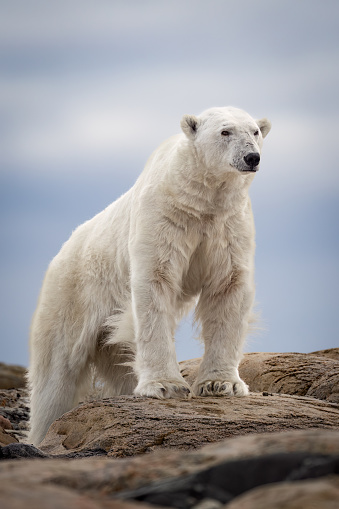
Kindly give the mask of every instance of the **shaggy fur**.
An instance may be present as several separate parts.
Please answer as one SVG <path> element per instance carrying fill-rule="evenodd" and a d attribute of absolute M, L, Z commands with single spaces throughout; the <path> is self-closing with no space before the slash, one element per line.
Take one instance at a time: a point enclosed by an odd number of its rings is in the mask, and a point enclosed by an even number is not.
<path fill-rule="evenodd" d="M 234 108 L 212 108 L 199 116 L 185 115 L 181 122 L 183 133 L 168 139 L 153 153 L 133 188 L 93 218 L 77 228 L 50 265 L 46 274 L 31 328 L 29 381 L 31 393 L 31 423 L 30 442 L 39 444 L 52 422 L 75 405 L 87 389 L 94 366 L 98 377 L 103 380 L 109 395 L 132 394 L 160 398 L 188 398 L 192 395 L 244 396 L 249 392 L 246 384 L 239 378 L 238 369 L 244 340 L 250 319 L 254 296 L 254 225 L 248 191 L 256 170 L 263 139 L 271 128 L 267 119 L 256 121 L 245 112 Z M 176 358 L 174 340 L 175 329 L 182 316 L 196 304 L 196 319 L 201 325 L 205 351 L 195 386 L 191 388 L 181 376 Z"/>

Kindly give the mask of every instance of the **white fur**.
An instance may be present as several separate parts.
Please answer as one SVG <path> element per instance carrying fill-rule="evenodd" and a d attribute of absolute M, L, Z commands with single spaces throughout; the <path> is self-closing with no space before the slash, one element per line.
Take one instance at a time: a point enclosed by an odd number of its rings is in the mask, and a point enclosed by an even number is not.
<path fill-rule="evenodd" d="M 109 395 L 130 394 L 160 398 L 177 397 L 190 397 L 193 392 L 198 395 L 247 395 L 247 385 L 239 377 L 238 368 L 254 298 L 253 260 L 254 256 L 254 225 L 248 191 L 253 176 L 243 159 L 249 153 L 260 153 L 263 138 L 271 127 L 266 119 L 256 121 L 243 111 L 233 108 L 212 108 L 199 116 L 185 115 L 181 123 L 183 133 L 166 140 L 153 154 L 133 188 L 93 218 L 77 228 L 48 267 L 31 328 L 31 360 L 29 374 L 31 393 L 31 443 L 39 444 L 52 421 L 76 404 L 86 388 L 94 366 L 98 376 L 105 381 Z M 205 352 L 195 386 L 191 389 L 180 374 L 175 352 L 174 335 L 179 320 L 196 303 L 196 319 L 200 322 L 205 346 Z"/>

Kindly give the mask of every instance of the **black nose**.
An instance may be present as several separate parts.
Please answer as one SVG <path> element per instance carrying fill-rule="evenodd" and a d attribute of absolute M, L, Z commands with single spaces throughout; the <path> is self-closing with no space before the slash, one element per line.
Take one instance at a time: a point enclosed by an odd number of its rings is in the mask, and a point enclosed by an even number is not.
<path fill-rule="evenodd" d="M 245 156 L 244 155 L 244 160 L 246 163 L 252 170 L 259 164 L 260 160 L 260 155 L 257 153 L 250 153 Z"/>

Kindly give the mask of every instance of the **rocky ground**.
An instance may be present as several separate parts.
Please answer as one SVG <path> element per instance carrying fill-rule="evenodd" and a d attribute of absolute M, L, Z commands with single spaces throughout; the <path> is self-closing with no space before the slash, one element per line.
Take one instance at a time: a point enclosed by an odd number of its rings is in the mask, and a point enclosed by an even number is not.
<path fill-rule="evenodd" d="M 28 390 L 24 388 L 17 389 L 0 389 L 0 446 L 7 445 L 10 443 L 23 442 L 26 442 L 28 431 L 29 409 L 29 399 Z"/>
<path fill-rule="evenodd" d="M 0 365 L 0 460 L 0 499 L 2 508 L 116 508 L 169 507 L 207 509 L 312 508 L 332 509 L 339 507 L 339 348 L 306 354 L 280 354 L 260 353 L 246 354 L 240 368 L 242 377 L 249 385 L 252 394 L 247 398 L 196 398 L 189 401 L 157 400 L 127 396 L 84 402 L 53 423 L 39 449 L 27 444 L 27 426 L 29 414 L 28 395 L 24 380 L 15 382 L 19 387 L 11 388 L 10 366 Z M 181 362 L 182 375 L 189 381 L 193 381 L 200 359 Z"/>

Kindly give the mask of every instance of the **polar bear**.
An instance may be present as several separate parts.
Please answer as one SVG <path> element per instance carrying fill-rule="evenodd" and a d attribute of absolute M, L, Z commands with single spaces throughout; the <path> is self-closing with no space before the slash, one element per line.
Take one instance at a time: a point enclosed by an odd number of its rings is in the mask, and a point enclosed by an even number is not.
<path fill-rule="evenodd" d="M 268 119 L 255 120 L 246 112 L 232 107 L 210 108 L 198 116 L 184 115 L 181 121 L 182 133 L 168 139 L 152 154 L 139 178 L 131 189 L 99 214 L 76 229 L 48 268 L 32 322 L 30 342 L 31 359 L 28 377 L 31 394 L 31 421 L 30 442 L 39 444 L 53 421 L 78 403 L 88 385 L 94 367 L 98 377 L 105 381 L 108 395 L 132 394 L 157 398 L 189 398 L 193 396 L 245 396 L 249 390 L 239 376 L 238 367 L 246 334 L 251 317 L 254 295 L 254 267 L 255 231 L 248 190 L 259 165 L 263 139 L 271 129 Z M 195 384 L 191 388 L 181 376 L 175 353 L 174 336 L 177 323 L 195 305 L 195 319 L 200 323 L 205 350 Z"/>

